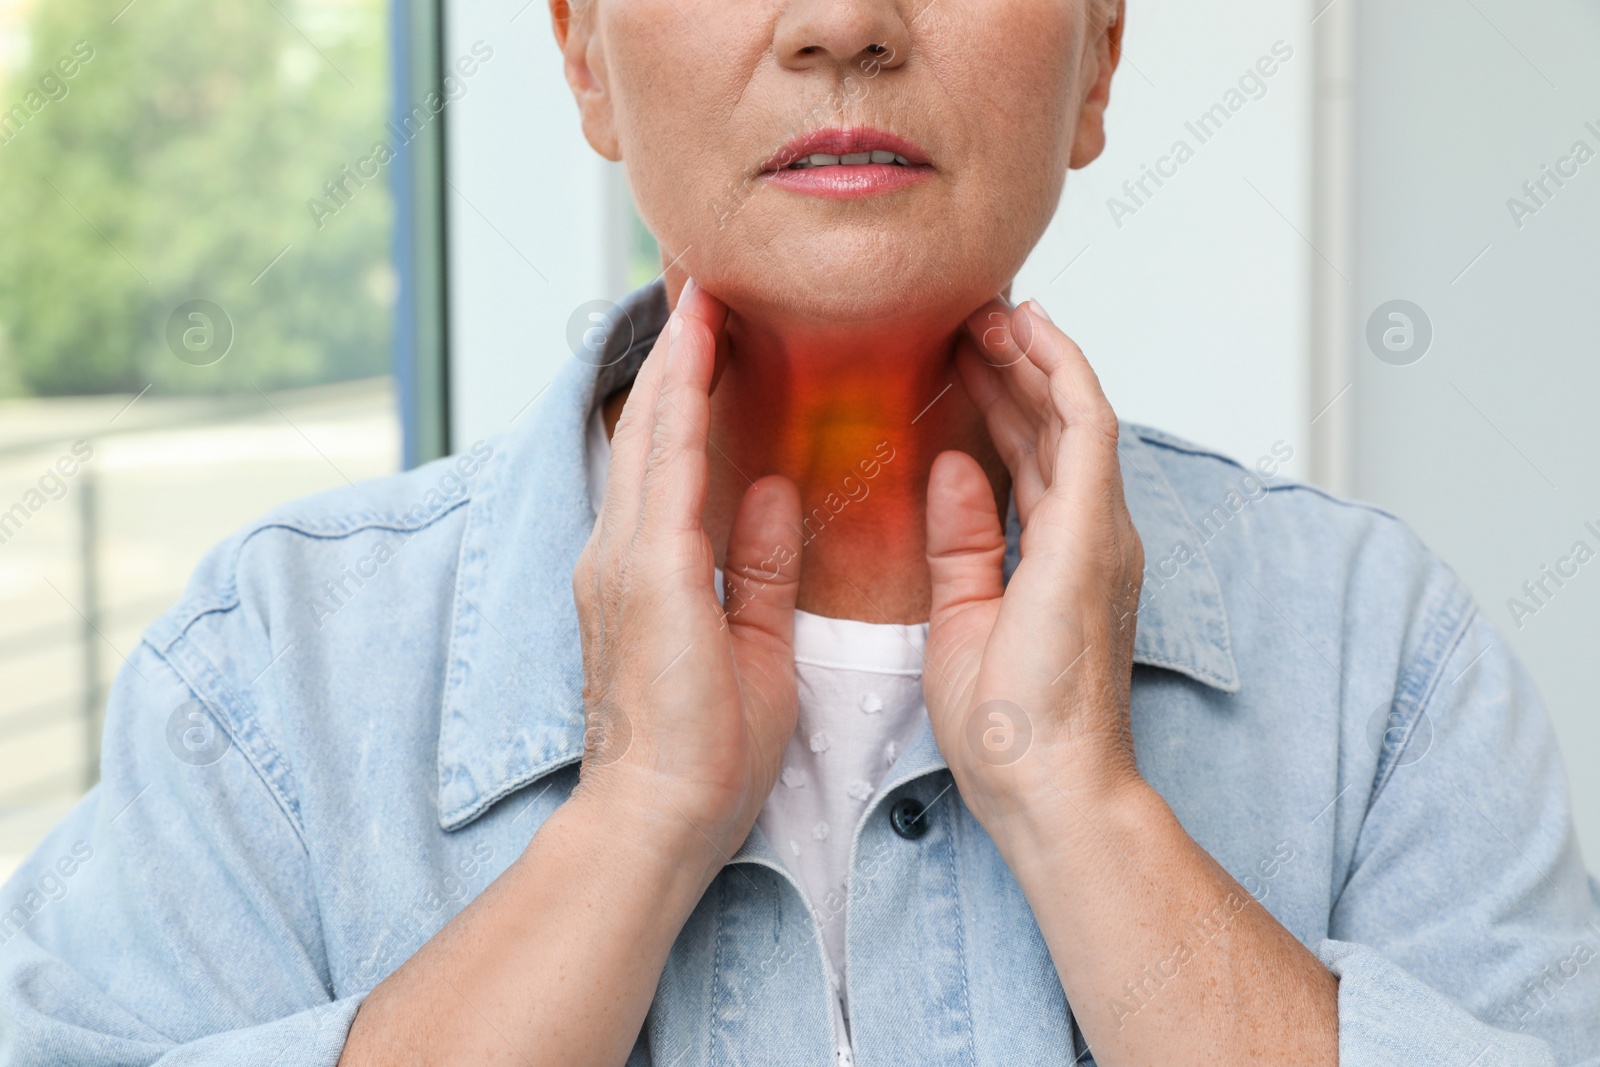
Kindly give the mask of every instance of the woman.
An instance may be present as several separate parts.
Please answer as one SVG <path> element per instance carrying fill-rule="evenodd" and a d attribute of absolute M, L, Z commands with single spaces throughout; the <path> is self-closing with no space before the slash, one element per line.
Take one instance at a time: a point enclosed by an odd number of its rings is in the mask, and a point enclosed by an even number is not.
<path fill-rule="evenodd" d="M 1054 211 L 1067 170 L 1095 159 L 1122 33 L 1121 5 L 1050 0 L 588 0 L 551 0 L 552 18 L 589 141 L 622 161 L 671 268 L 624 305 L 630 321 L 595 360 L 574 362 L 509 436 L 416 471 L 288 506 L 216 550 L 120 673 L 107 718 L 103 780 L 9 886 L 63 885 L 4 932 L 6 1063 L 1047 1063 L 1593 1064 L 1600 1045 L 1600 909 L 1575 844 L 1559 757 L 1529 681 L 1454 578 L 1393 518 L 1243 469 L 1155 431 L 1119 426 L 1084 356 L 1036 303 L 1012 309 L 1002 294 Z"/>

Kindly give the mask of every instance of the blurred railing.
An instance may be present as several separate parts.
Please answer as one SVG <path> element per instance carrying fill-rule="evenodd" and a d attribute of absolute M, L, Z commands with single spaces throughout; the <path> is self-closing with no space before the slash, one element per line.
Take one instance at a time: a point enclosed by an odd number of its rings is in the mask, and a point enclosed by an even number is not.
<path fill-rule="evenodd" d="M 254 517 L 289 499 L 398 469 L 401 443 L 390 378 L 381 378 L 275 393 L 222 398 L 97 397 L 0 401 L 0 879 L 96 780 L 105 701 L 114 677 L 149 623 L 180 597 L 189 575 L 205 551 Z"/>

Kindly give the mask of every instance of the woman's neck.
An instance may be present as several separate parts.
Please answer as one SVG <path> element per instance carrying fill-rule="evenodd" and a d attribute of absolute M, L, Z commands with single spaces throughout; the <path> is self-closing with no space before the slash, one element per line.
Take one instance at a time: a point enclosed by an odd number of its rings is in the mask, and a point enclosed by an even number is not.
<path fill-rule="evenodd" d="M 727 335 L 729 351 L 711 401 L 710 484 L 704 520 L 720 566 L 737 503 L 754 479 L 774 473 L 788 477 L 800 489 L 802 526 L 794 534 L 803 552 L 798 607 L 815 614 L 874 622 L 915 623 L 928 619 L 929 583 L 925 554 L 926 489 L 930 465 L 940 452 L 955 448 L 973 455 L 988 473 L 1002 510 L 1010 493 L 1009 477 L 954 369 L 954 330 L 920 332 L 897 325 L 886 328 L 856 327 L 823 331 L 773 330 L 730 314 Z M 612 397 L 605 406 L 609 430 L 619 416 L 625 393 Z"/>

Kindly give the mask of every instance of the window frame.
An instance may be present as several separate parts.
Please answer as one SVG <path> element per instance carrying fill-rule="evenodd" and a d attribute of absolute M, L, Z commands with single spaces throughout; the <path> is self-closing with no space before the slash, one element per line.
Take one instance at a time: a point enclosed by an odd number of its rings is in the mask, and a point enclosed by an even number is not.
<path fill-rule="evenodd" d="M 399 283 L 394 325 L 394 370 L 403 440 L 402 463 L 407 470 L 450 452 L 449 348 L 445 129 L 448 107 L 397 151 L 397 165 L 391 170 L 395 215 L 392 257 Z M 412 102 L 426 99 L 429 93 L 443 93 L 444 0 L 391 0 L 391 121 L 398 129 Z"/>

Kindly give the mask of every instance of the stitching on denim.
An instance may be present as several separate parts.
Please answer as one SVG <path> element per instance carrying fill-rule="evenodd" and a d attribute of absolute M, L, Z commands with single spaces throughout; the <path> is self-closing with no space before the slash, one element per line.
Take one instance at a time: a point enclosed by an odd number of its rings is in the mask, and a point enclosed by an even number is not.
<path fill-rule="evenodd" d="M 1233 678 L 1226 677 L 1204 665 L 1158 661 L 1152 656 L 1145 657 L 1155 665 L 1179 671 L 1226 692 L 1236 691 L 1243 681 L 1238 676 L 1237 659 L 1233 650 L 1226 597 L 1217 571 L 1203 545 L 1196 548 L 1196 555 L 1203 564 L 1210 579 L 1211 592 L 1215 592 L 1215 603 L 1210 605 L 1213 609 L 1204 620 L 1205 631 L 1215 647 L 1226 656 L 1233 671 Z M 1135 465 L 1135 472 L 1150 481 L 1160 480 L 1154 488 L 1165 493 L 1165 504 L 1176 510 L 1179 518 L 1192 527 L 1192 520 L 1185 509 L 1181 499 L 1159 460 L 1155 458 L 1153 476 Z M 1136 427 L 1131 427 L 1141 443 L 1150 444 Z"/>
<path fill-rule="evenodd" d="M 380 529 L 417 534 L 427 529 L 471 501 L 470 494 L 421 523 L 414 525 L 377 517 L 363 518 L 355 525 L 338 532 L 309 530 L 288 520 L 264 520 L 237 535 L 227 567 L 226 577 L 208 592 L 184 597 L 151 625 L 146 636 L 152 646 L 164 651 L 183 638 L 192 626 L 206 615 L 231 610 L 240 604 L 238 589 L 239 562 L 245 548 L 257 535 L 274 530 L 281 530 L 314 540 L 331 541 L 347 539 L 369 530 Z"/>
<path fill-rule="evenodd" d="M 292 772 L 282 754 L 261 725 L 259 719 L 227 682 L 221 671 L 187 641 L 180 649 L 177 641 L 164 653 L 145 641 L 146 646 L 180 678 L 196 697 L 224 711 L 227 717 L 226 724 L 233 742 L 282 812 L 305 854 L 310 857 L 309 844 L 299 817 L 298 800 L 294 793 Z"/>
<path fill-rule="evenodd" d="M 959 824 L 962 807 L 953 797 L 950 817 L 943 821 L 946 828 L 945 857 L 954 898 L 955 938 L 962 997 L 966 1015 L 965 1031 L 968 1045 L 969 1062 L 975 1064 L 980 1061 L 977 1055 L 965 944 L 964 900 L 955 858 L 956 829 Z"/>
<path fill-rule="evenodd" d="M 457 832 L 474 821 L 490 808 L 514 793 L 521 791 L 535 783 L 579 763 L 582 757 L 578 755 L 562 755 L 519 774 L 509 777 L 494 790 L 480 795 L 468 805 L 441 814 L 441 830 L 452 833 Z"/>
<path fill-rule="evenodd" d="M 477 527 L 483 523 L 493 524 L 493 494 L 487 494 L 466 514 L 453 577 L 445 674 L 441 685 L 440 720 L 436 766 L 440 826 L 449 832 L 464 826 L 511 790 L 486 798 L 475 781 L 470 791 L 473 795 L 464 803 L 446 810 L 445 783 L 446 733 L 458 727 L 459 713 L 452 712 L 459 692 L 466 686 L 465 672 L 471 669 L 460 651 L 467 639 L 477 632 L 483 622 L 468 604 L 464 589 L 477 590 L 474 582 L 481 574 L 488 553 L 474 548 Z M 460 771 L 460 766 L 452 766 L 452 771 Z"/>
<path fill-rule="evenodd" d="M 1432 647 L 1420 653 L 1397 687 L 1391 707 L 1401 713 L 1405 720 L 1404 741 L 1398 746 L 1380 748 L 1380 762 L 1368 804 L 1369 811 L 1399 767 L 1399 757 L 1405 752 L 1439 688 L 1439 683 L 1450 661 L 1480 611 L 1473 600 L 1452 583 L 1446 601 L 1436 607 L 1429 620 Z M 1431 664 L 1428 653 L 1433 653 Z"/>
<path fill-rule="evenodd" d="M 727 906 L 728 878 L 724 877 L 726 868 L 717 876 L 716 909 L 716 924 L 713 936 L 713 953 L 711 975 L 708 993 L 710 1017 L 706 1031 L 706 1047 L 704 1051 L 707 1063 L 710 1059 L 712 1042 L 715 1038 L 714 1028 L 719 1024 L 719 1000 L 721 985 L 720 977 Z"/>
<path fill-rule="evenodd" d="M 1129 423 L 1129 427 L 1144 443 L 1182 455 L 1212 460 L 1245 473 L 1260 474 L 1233 458 L 1202 447 L 1164 436 L 1161 431 Z M 1306 492 L 1343 507 L 1372 513 L 1403 524 L 1404 520 L 1395 514 L 1373 504 L 1344 498 L 1312 485 L 1296 481 L 1287 481 L 1276 484 L 1265 484 L 1266 480 L 1262 479 L 1266 493 Z"/>

